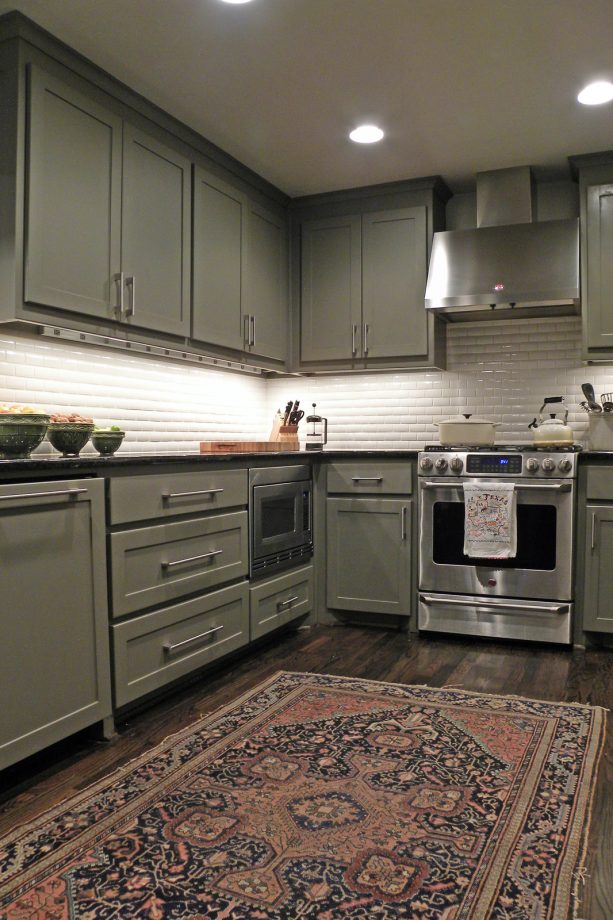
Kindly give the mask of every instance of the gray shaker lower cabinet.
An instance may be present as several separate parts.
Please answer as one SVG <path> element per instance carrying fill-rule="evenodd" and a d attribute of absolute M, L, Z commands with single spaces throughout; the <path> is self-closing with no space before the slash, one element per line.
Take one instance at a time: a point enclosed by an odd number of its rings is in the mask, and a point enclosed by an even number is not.
<path fill-rule="evenodd" d="M 588 503 L 584 552 L 584 592 L 583 607 L 584 611 L 583 630 L 613 633 L 613 567 L 611 563 L 613 556 L 613 508 Z"/>
<path fill-rule="evenodd" d="M 255 640 L 277 628 L 311 612 L 313 608 L 313 566 L 307 566 L 250 587 L 250 609 L 251 639 Z"/>
<path fill-rule="evenodd" d="M 140 616 L 111 627 L 114 656 L 115 704 L 120 707 L 132 702 L 178 678 L 183 677 L 246 644 L 249 640 L 249 586 L 244 582 Z"/>
<path fill-rule="evenodd" d="M 104 483 L 100 479 L 0 485 L 1 632 L 0 647 L 1 698 L 0 707 L 0 769 L 10 765 L 79 730 L 111 716 L 105 552 L 104 505 Z"/>
<path fill-rule="evenodd" d="M 361 498 L 327 498 L 327 606 L 333 609 L 411 616 L 411 499 L 385 499 Z"/>

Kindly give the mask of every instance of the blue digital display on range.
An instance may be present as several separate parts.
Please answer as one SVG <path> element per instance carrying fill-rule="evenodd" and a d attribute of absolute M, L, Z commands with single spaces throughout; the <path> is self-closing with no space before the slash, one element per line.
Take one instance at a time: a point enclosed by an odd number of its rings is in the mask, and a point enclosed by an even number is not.
<path fill-rule="evenodd" d="M 522 469 L 522 458 L 521 454 L 513 454 L 507 455 L 497 454 L 469 453 L 467 457 L 466 469 L 466 473 L 483 474 L 498 473 L 503 475 L 507 475 L 521 473 Z"/>

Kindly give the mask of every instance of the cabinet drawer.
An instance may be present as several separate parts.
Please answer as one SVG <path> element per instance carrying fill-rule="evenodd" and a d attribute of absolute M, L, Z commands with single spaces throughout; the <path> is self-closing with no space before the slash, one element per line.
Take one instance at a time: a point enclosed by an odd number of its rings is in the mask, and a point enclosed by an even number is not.
<path fill-rule="evenodd" d="M 289 622 L 298 617 L 311 611 L 313 606 L 313 567 L 309 566 L 265 582 L 250 589 L 250 608 L 251 640 L 256 639 L 276 628 Z"/>
<path fill-rule="evenodd" d="M 327 487 L 328 493 L 363 494 L 412 494 L 413 469 L 411 461 L 378 461 L 368 460 L 363 462 L 344 462 L 332 463 L 328 466 Z"/>
<path fill-rule="evenodd" d="M 247 470 L 226 470 L 217 472 L 205 471 L 134 476 L 110 479 L 110 524 L 117 524 L 212 510 L 218 510 L 247 504 L 248 491 Z"/>
<path fill-rule="evenodd" d="M 112 625 L 112 641 L 114 652 L 115 705 L 120 707 L 246 644 L 249 638 L 248 585 L 244 584 L 233 586 L 138 617 L 127 622 Z"/>
<path fill-rule="evenodd" d="M 112 534 L 110 538 L 111 550 L 113 616 L 117 617 L 141 609 L 164 603 L 193 592 L 201 591 L 246 575 L 248 567 L 247 511 L 233 513 L 158 525 Z"/>
<path fill-rule="evenodd" d="M 587 471 L 587 498 L 604 501 L 613 501 L 613 466 L 611 467 L 605 467 L 589 468 Z"/>

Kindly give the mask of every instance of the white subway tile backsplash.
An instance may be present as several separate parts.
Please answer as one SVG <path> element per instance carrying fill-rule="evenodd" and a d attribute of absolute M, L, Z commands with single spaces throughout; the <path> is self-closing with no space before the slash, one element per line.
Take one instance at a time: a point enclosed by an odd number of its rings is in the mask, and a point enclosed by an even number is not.
<path fill-rule="evenodd" d="M 503 423 L 498 430 L 498 442 L 521 443 L 532 440 L 527 425 L 537 413 L 544 395 L 565 395 L 570 420 L 580 441 L 585 434 L 587 417 L 579 405 L 582 395 L 579 384 L 591 378 L 598 394 L 613 390 L 613 366 L 583 367 L 580 356 L 580 320 L 576 318 L 516 319 L 452 324 L 448 327 L 448 371 L 395 372 L 263 380 L 215 369 L 172 363 L 149 357 L 113 352 L 72 343 L 42 340 L 33 335 L 0 335 L 0 402 L 29 403 L 49 411 L 73 410 L 92 415 L 99 425 L 120 424 L 128 431 L 122 450 L 153 453 L 197 450 L 199 440 L 220 438 L 267 439 L 275 409 L 284 407 L 289 399 L 299 399 L 307 416 L 316 401 L 318 413 L 329 417 L 329 448 L 419 448 L 438 439 L 434 420 L 464 412 L 482 415 Z M 54 453 L 46 441 L 37 452 Z"/>

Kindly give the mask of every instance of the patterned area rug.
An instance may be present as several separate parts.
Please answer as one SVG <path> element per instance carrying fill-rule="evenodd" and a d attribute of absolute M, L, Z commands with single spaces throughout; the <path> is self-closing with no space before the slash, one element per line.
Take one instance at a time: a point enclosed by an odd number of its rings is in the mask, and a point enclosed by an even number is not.
<path fill-rule="evenodd" d="M 587 831 L 589 804 L 604 732 L 604 711 L 577 704 L 559 704 L 329 676 L 281 672 L 240 699 L 166 741 L 152 751 L 0 841 L 0 917 L 10 920 L 37 918 L 239 920 L 318 918 L 325 920 L 418 920 L 563 919 L 569 914 Z"/>

